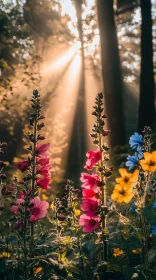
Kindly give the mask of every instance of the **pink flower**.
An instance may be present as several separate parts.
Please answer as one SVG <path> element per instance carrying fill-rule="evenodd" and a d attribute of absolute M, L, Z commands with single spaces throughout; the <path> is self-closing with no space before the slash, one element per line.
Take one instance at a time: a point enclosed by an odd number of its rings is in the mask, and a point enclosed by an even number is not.
<path fill-rule="evenodd" d="M 94 188 L 94 190 L 92 189 L 83 189 L 82 194 L 85 199 L 96 198 L 100 195 L 100 188 Z"/>
<path fill-rule="evenodd" d="M 83 199 L 82 203 L 80 207 L 83 211 L 85 211 L 87 215 L 91 216 L 95 216 L 96 212 L 98 208 L 98 204 L 97 200 L 93 199 Z"/>
<path fill-rule="evenodd" d="M 19 198 L 15 200 L 17 201 L 15 202 L 19 205 L 13 205 L 10 207 L 10 211 L 14 213 L 14 214 L 18 214 L 19 210 L 19 208 L 22 208 L 21 204 L 25 202 L 25 200 L 20 198 Z"/>
<path fill-rule="evenodd" d="M 33 197 L 35 198 L 30 200 L 30 204 L 34 204 L 33 205 L 31 209 L 31 213 L 30 222 L 36 222 L 40 219 L 45 217 L 47 213 L 47 210 L 49 206 L 49 203 L 48 202 L 44 200 L 45 201 L 40 200 L 40 198 L 38 197 Z"/>
<path fill-rule="evenodd" d="M 36 153 L 38 156 L 42 155 L 46 156 L 45 157 L 49 155 L 48 150 L 50 146 L 50 143 L 45 143 L 47 144 L 38 144 L 36 147 Z"/>
<path fill-rule="evenodd" d="M 97 187 L 98 182 L 100 182 L 100 177 L 95 173 L 90 174 L 92 175 L 85 173 L 81 173 L 81 179 L 80 177 L 81 182 L 83 182 L 82 188 L 87 188 L 85 189 L 94 188 L 96 185 Z"/>
<path fill-rule="evenodd" d="M 23 191 L 19 191 L 19 198 L 21 199 L 25 199 L 25 195 Z"/>
<path fill-rule="evenodd" d="M 85 166 L 83 167 L 88 169 L 89 169 L 89 170 L 93 168 L 96 163 L 102 158 L 102 152 L 98 150 L 94 151 L 88 151 L 86 154 L 87 158 L 88 158 Z"/>
<path fill-rule="evenodd" d="M 30 162 L 26 160 L 24 160 L 17 163 L 17 168 L 22 172 L 26 171 L 29 166 L 30 166 Z"/>
<path fill-rule="evenodd" d="M 47 176 L 45 177 L 49 176 L 48 177 L 50 176 L 49 173 L 51 169 L 51 165 L 43 165 L 45 166 L 41 166 L 40 168 L 37 168 L 37 173 L 38 173 L 43 176 Z"/>
<path fill-rule="evenodd" d="M 87 214 L 82 214 L 79 219 L 79 223 L 82 227 L 83 225 L 83 232 L 91 232 L 99 227 L 100 217 L 96 216 L 91 217 L 86 215 Z"/>
<path fill-rule="evenodd" d="M 19 208 L 18 206 L 14 205 L 13 204 L 10 208 L 10 211 L 14 213 L 14 214 L 18 214 Z"/>
<path fill-rule="evenodd" d="M 36 160 L 38 164 L 42 166 L 45 165 L 49 164 L 50 159 L 45 157 L 46 158 L 42 157 L 41 158 L 37 158 L 37 160 Z"/>
<path fill-rule="evenodd" d="M 50 182 L 49 178 L 43 177 L 45 178 L 41 178 L 37 179 L 37 185 L 41 188 L 47 190 L 51 188 L 47 185 L 50 183 Z"/>

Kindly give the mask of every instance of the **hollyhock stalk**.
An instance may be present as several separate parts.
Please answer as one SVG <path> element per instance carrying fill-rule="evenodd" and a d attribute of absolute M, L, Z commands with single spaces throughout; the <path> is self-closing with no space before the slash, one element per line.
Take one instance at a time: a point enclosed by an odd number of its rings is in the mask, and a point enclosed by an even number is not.
<path fill-rule="evenodd" d="M 104 211 L 102 215 L 102 231 L 103 249 L 103 261 L 108 261 L 108 239 L 106 234 L 107 230 L 106 223 L 106 216 L 105 211 Z M 103 206 L 105 210 L 107 208 L 106 200 L 107 202 L 106 193 L 106 188 L 105 177 L 103 175 L 103 160 L 101 156 L 101 160 L 99 161 L 99 165 L 101 172 L 100 170 L 100 174 L 101 182 L 103 183 L 101 188 L 102 192 L 102 206 Z M 102 148 L 102 137 L 100 132 L 102 129 L 101 125 L 101 121 L 100 116 L 101 116 L 100 109 L 100 105 L 98 104 L 99 113 L 98 114 L 99 134 L 98 132 L 99 144 L 99 149 L 101 152 Z"/>
<path fill-rule="evenodd" d="M 34 198 L 35 185 L 36 179 L 36 151 L 37 135 L 37 117 L 39 113 L 39 111 L 36 106 L 35 111 L 35 116 L 33 130 L 33 137 L 34 141 L 33 143 L 32 160 L 32 198 Z M 34 223 L 31 223 L 31 239 L 33 245 L 34 239 Z"/>

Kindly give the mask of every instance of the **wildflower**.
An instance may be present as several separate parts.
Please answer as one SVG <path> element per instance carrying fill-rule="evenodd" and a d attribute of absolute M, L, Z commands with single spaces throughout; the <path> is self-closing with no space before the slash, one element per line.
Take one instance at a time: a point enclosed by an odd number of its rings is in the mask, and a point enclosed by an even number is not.
<path fill-rule="evenodd" d="M 44 194 L 42 194 L 42 200 L 48 200 L 48 197 Z"/>
<path fill-rule="evenodd" d="M 8 252 L 4 252 L 0 253 L 0 258 L 10 258 L 11 254 Z"/>
<path fill-rule="evenodd" d="M 130 208 L 130 212 L 133 213 L 135 212 L 136 208 L 136 206 L 135 205 L 131 205 Z"/>
<path fill-rule="evenodd" d="M 116 257 L 118 257 L 124 254 L 124 251 L 118 248 L 114 248 L 114 253 L 112 254 Z"/>
<path fill-rule="evenodd" d="M 44 165 L 39 168 L 37 168 L 37 173 L 38 173 L 43 176 L 48 176 L 51 169 L 51 165 Z"/>
<path fill-rule="evenodd" d="M 102 158 L 102 152 L 98 150 L 94 151 L 88 151 L 86 154 L 87 158 L 88 158 L 85 166 L 83 167 L 88 169 L 89 169 L 89 170 L 93 168 L 96 163 Z"/>
<path fill-rule="evenodd" d="M 33 268 L 34 273 L 34 277 L 35 276 L 43 270 L 42 267 L 36 267 L 38 268 Z"/>
<path fill-rule="evenodd" d="M 142 251 L 142 249 L 140 248 L 136 248 L 138 249 L 134 249 L 133 248 L 132 253 L 137 254 L 141 253 Z"/>
<path fill-rule="evenodd" d="M 141 166 L 144 171 L 156 172 L 156 151 L 151 152 L 153 153 L 145 152 L 144 155 L 144 159 L 140 160 L 139 162 Z"/>
<path fill-rule="evenodd" d="M 48 185 L 50 182 L 49 178 L 43 177 L 45 178 L 40 178 L 36 180 L 38 181 L 36 181 L 38 186 L 43 189 L 46 190 L 50 189 L 50 187 Z"/>
<path fill-rule="evenodd" d="M 27 170 L 30 165 L 30 161 L 26 160 L 22 160 L 24 161 L 21 161 L 17 163 L 17 167 L 22 173 Z"/>
<path fill-rule="evenodd" d="M 136 183 L 138 180 L 139 170 L 136 170 L 132 173 L 128 173 L 126 169 L 125 168 L 121 168 L 120 167 L 119 172 L 121 176 L 122 177 L 116 178 L 116 181 L 118 184 L 127 186 L 133 184 L 131 183 Z"/>
<path fill-rule="evenodd" d="M 133 197 L 132 188 L 131 186 L 127 186 L 127 187 L 123 185 L 116 184 L 112 194 L 111 196 L 112 200 L 114 200 L 118 202 L 119 203 L 126 202 L 124 203 L 129 203 Z"/>
<path fill-rule="evenodd" d="M 49 163 L 50 159 L 46 157 L 39 157 L 41 158 L 37 158 L 37 160 L 36 160 L 38 164 L 42 166 L 50 164 Z"/>
<path fill-rule="evenodd" d="M 142 148 L 143 142 L 142 135 L 140 135 L 136 132 L 135 131 L 134 135 L 131 136 L 129 140 L 129 143 L 132 148 L 132 149 L 136 149 L 137 151 L 140 150 L 141 146 Z"/>
<path fill-rule="evenodd" d="M 84 199 L 82 202 L 82 203 L 80 207 L 83 211 L 85 211 L 87 215 L 91 216 L 95 216 L 95 214 L 98 208 L 98 204 L 97 200 L 93 199 Z"/>
<path fill-rule="evenodd" d="M 99 227 L 100 217 L 96 216 L 93 216 L 91 217 L 85 214 L 82 214 L 79 219 L 79 223 L 82 227 L 83 225 L 83 232 L 91 232 Z"/>
<path fill-rule="evenodd" d="M 100 182 L 100 177 L 95 173 L 90 174 L 92 175 L 85 173 L 81 173 L 81 179 L 80 177 L 81 182 L 83 182 L 82 188 L 84 188 L 88 189 L 93 188 Z"/>
<path fill-rule="evenodd" d="M 82 212 L 78 209 L 74 208 L 74 214 L 76 217 L 80 215 L 81 213 Z"/>
<path fill-rule="evenodd" d="M 83 197 L 87 199 L 94 198 L 99 198 L 100 192 L 100 188 L 96 187 L 98 188 L 90 189 L 83 189 L 82 193 Z"/>
<path fill-rule="evenodd" d="M 152 206 L 155 210 L 156 207 L 156 200 L 155 200 Z"/>
<path fill-rule="evenodd" d="M 25 195 L 23 191 L 19 191 L 19 198 L 24 200 L 25 199 Z"/>
<path fill-rule="evenodd" d="M 20 208 L 22 208 L 21 204 L 22 204 L 26 201 L 24 199 L 20 198 L 16 199 L 16 201 L 17 205 L 13 205 L 10 207 L 10 211 L 14 213 L 14 214 L 18 214 Z"/>
<path fill-rule="evenodd" d="M 131 170 L 135 168 L 133 167 L 137 167 L 136 166 L 139 161 L 137 153 L 136 153 L 132 156 L 128 155 L 126 165 L 130 171 Z"/>
<path fill-rule="evenodd" d="M 31 213 L 30 222 L 36 222 L 40 219 L 45 217 L 47 213 L 47 210 L 49 206 L 49 203 L 46 201 L 41 201 L 39 197 L 35 196 L 37 197 L 33 197 L 35 198 L 30 200 L 30 204 L 33 204 L 33 207 L 31 207 Z"/>
<path fill-rule="evenodd" d="M 39 155 L 39 157 L 43 155 L 45 156 L 45 157 L 49 155 L 48 150 L 50 146 L 50 144 L 48 143 L 44 144 L 38 144 L 36 147 L 36 153 L 38 157 Z"/>

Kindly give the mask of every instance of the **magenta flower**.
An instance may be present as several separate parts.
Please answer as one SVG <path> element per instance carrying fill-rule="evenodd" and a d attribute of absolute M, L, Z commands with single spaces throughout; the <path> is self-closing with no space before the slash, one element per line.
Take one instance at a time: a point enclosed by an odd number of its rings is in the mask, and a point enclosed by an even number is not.
<path fill-rule="evenodd" d="M 37 160 L 36 160 L 39 165 L 43 166 L 49 164 L 50 159 L 45 157 L 46 158 L 42 157 L 39 157 L 41 158 L 37 158 Z"/>
<path fill-rule="evenodd" d="M 82 227 L 83 225 L 83 232 L 91 232 L 99 227 L 100 217 L 96 216 L 92 216 L 92 217 L 85 215 L 87 214 L 82 214 L 79 219 L 79 223 Z"/>
<path fill-rule="evenodd" d="M 96 198 L 99 196 L 100 192 L 100 188 L 94 188 L 94 190 L 92 189 L 83 189 L 82 194 L 85 199 Z"/>
<path fill-rule="evenodd" d="M 23 199 L 19 198 L 15 200 L 17 201 L 15 202 L 19 205 L 13 205 L 10 207 L 10 211 L 14 213 L 14 214 L 18 214 L 19 210 L 19 208 L 22 208 L 21 204 L 22 204 L 26 201 Z"/>
<path fill-rule="evenodd" d="M 44 155 L 45 157 L 49 155 L 48 150 L 50 146 L 50 143 L 45 143 L 47 144 L 38 144 L 36 147 L 36 153 L 38 156 L 42 155 L 40 156 Z"/>
<path fill-rule="evenodd" d="M 97 187 L 98 182 L 100 182 L 100 177 L 95 173 L 90 174 L 92 175 L 85 173 L 81 173 L 81 179 L 80 177 L 81 182 L 83 182 L 82 188 L 87 188 L 85 189 L 94 188 L 96 185 Z"/>
<path fill-rule="evenodd" d="M 41 188 L 47 190 L 51 188 L 47 185 L 50 183 L 50 182 L 49 178 L 43 177 L 45 178 L 41 178 L 37 179 L 37 185 Z"/>
<path fill-rule="evenodd" d="M 33 205 L 31 209 L 31 213 L 30 222 L 36 222 L 40 219 L 45 217 L 47 213 L 47 210 L 49 206 L 49 203 L 48 202 L 44 200 L 45 201 L 40 200 L 40 198 L 36 196 L 37 197 L 33 197 L 35 198 L 30 200 L 30 204 L 34 204 Z"/>
<path fill-rule="evenodd" d="M 89 170 L 93 168 L 96 163 L 102 158 L 102 152 L 98 150 L 94 150 L 96 151 L 88 151 L 86 154 L 87 158 L 88 158 L 85 166 L 83 167 L 88 169 L 89 169 Z"/>
<path fill-rule="evenodd" d="M 24 160 L 17 163 L 17 168 L 22 172 L 26 171 L 27 169 L 30 165 L 30 161 L 26 160 Z"/>
<path fill-rule="evenodd" d="M 47 176 L 46 177 L 48 176 L 49 178 L 50 174 L 49 173 L 51 169 L 51 165 L 46 165 L 44 166 L 39 167 L 41 168 L 37 168 L 37 173 L 38 173 L 43 176 Z"/>
<path fill-rule="evenodd" d="M 10 211 L 14 213 L 14 214 L 18 214 L 19 208 L 18 206 L 14 205 L 13 204 L 10 208 Z"/>
<path fill-rule="evenodd" d="M 80 206 L 81 209 L 86 212 L 87 215 L 91 216 L 95 216 L 96 212 L 98 208 L 98 201 L 95 199 L 83 199 L 82 204 Z"/>
<path fill-rule="evenodd" d="M 25 195 L 23 191 L 19 191 L 19 198 L 21 199 L 25 199 Z"/>

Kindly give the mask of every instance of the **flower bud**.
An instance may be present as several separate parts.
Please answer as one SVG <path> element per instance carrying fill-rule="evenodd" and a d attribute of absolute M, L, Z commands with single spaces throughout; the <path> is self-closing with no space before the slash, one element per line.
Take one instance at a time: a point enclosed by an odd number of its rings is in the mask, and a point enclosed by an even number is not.
<path fill-rule="evenodd" d="M 108 136 L 110 132 L 110 130 L 104 130 L 102 133 L 103 136 Z"/>
<path fill-rule="evenodd" d="M 40 123 L 37 125 L 37 129 L 40 130 L 45 126 L 44 123 Z"/>
<path fill-rule="evenodd" d="M 6 142 L 4 142 L 0 144 L 0 148 L 6 148 L 8 146 Z"/>
<path fill-rule="evenodd" d="M 7 175 L 5 174 L 0 174 L 0 178 L 5 180 L 6 178 L 7 180 Z"/>

